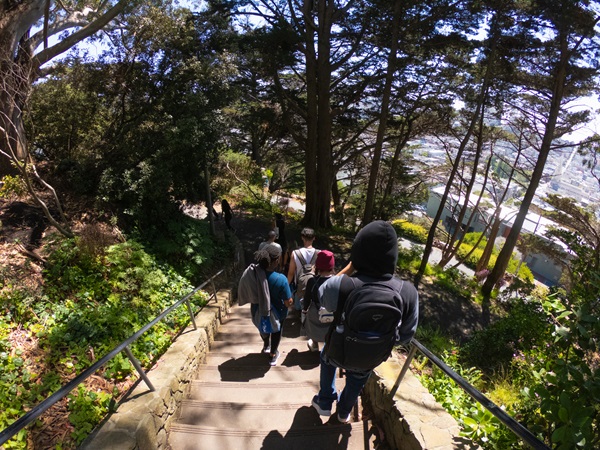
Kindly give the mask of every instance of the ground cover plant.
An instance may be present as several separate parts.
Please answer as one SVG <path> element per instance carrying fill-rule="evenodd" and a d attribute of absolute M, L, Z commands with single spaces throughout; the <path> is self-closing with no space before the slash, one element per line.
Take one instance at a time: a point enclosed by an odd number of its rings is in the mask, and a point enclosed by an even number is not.
<path fill-rule="evenodd" d="M 438 329 L 435 333 L 425 328 L 418 331 L 417 338 L 442 358 L 448 365 L 552 448 L 565 449 L 596 449 L 598 444 L 600 380 L 598 376 L 598 321 L 588 306 L 574 306 L 561 295 L 517 297 L 497 308 L 498 318 L 488 327 L 474 333 L 473 337 L 463 344 L 454 342 Z M 524 448 L 524 444 L 491 414 L 475 402 L 442 372 L 421 358 L 413 366 L 420 376 L 421 381 L 462 427 L 461 433 L 484 447 L 504 450 Z"/>
<path fill-rule="evenodd" d="M 6 274 L 0 292 L 0 429 L 4 428 L 71 379 L 193 289 L 193 285 L 173 268 L 146 251 L 143 245 L 133 240 L 117 243 L 91 251 L 82 239 L 56 239 L 50 252 L 40 286 L 22 287 Z M 126 356 L 119 355 L 49 411 L 48 417 L 42 416 L 29 431 L 24 430 L 5 445 L 5 449 L 44 448 L 53 447 L 73 448 L 85 438 L 135 380 L 135 371 Z M 186 307 L 178 309 L 147 332 L 131 346 L 132 352 L 146 369 L 167 349 L 173 338 L 189 321 Z M 190 298 L 196 310 L 205 304 L 208 295 L 201 292 Z"/>

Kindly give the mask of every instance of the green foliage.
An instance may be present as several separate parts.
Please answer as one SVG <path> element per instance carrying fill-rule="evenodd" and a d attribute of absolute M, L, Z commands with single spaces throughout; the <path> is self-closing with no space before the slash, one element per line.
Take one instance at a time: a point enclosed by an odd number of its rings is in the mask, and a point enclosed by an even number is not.
<path fill-rule="evenodd" d="M 251 211 L 255 215 L 261 217 L 272 217 L 275 212 L 278 212 L 278 208 L 275 207 L 268 199 L 264 198 L 258 198 L 252 195 L 248 195 L 240 198 L 239 206 L 245 210 Z"/>
<path fill-rule="evenodd" d="M 232 240 L 218 241 L 210 233 L 208 221 L 199 221 L 190 217 L 176 214 L 162 228 L 146 233 L 143 239 L 146 244 L 146 248 L 150 251 L 160 260 L 171 266 L 180 274 L 194 283 L 198 283 L 203 276 L 215 272 L 214 268 L 221 268 L 225 261 L 231 258 L 234 250 Z"/>
<path fill-rule="evenodd" d="M 138 243 L 131 241 L 110 246 L 103 253 L 97 254 L 79 246 L 79 239 L 64 239 L 57 243 L 44 272 L 44 294 L 40 294 L 9 286 L 0 291 L 0 427 L 4 428 L 30 408 L 57 390 L 67 377 L 80 373 L 95 361 L 154 318 L 163 310 L 191 291 L 192 286 L 170 266 L 159 262 Z M 190 321 L 187 309 L 182 305 L 138 339 L 131 347 L 133 355 L 147 368 L 168 348 L 174 335 Z M 75 427 L 73 437 L 79 444 L 104 416 L 117 392 L 89 392 L 82 385 L 69 401 L 70 420 Z M 36 341 L 42 355 L 33 367 L 43 367 L 44 373 L 34 373 L 18 348 L 14 353 L 8 336 L 15 331 L 25 333 Z M 103 375 L 110 380 L 117 381 L 125 379 L 134 372 L 128 359 L 120 354 L 106 364 Z M 4 446 L 8 448 L 26 448 L 25 430 Z M 197 308 L 206 303 L 207 294 L 199 293 L 191 297 L 192 307 Z"/>
<path fill-rule="evenodd" d="M 470 233 L 466 233 L 463 240 L 463 243 L 466 244 L 470 245 L 471 247 L 475 246 L 478 242 L 480 243 L 476 247 L 482 250 L 483 250 L 487 244 L 487 240 L 484 236 L 482 239 L 481 237 L 482 233 L 478 232 L 472 232 Z M 481 239 L 479 242 L 480 237 Z"/>
<path fill-rule="evenodd" d="M 499 319 L 486 328 L 475 333 L 471 340 L 461 348 L 460 359 L 463 363 L 480 368 L 488 374 L 503 368 L 509 368 L 514 355 L 535 347 L 543 347 L 547 334 L 547 324 L 545 316 L 536 304 L 517 299 L 508 308 L 507 315 Z"/>
<path fill-rule="evenodd" d="M 231 150 L 227 150 L 219 155 L 219 166 L 218 175 L 212 179 L 211 187 L 220 195 L 224 195 L 228 193 L 235 187 L 245 183 L 247 187 L 246 190 L 246 195 L 248 195 L 247 189 L 252 189 L 257 193 L 262 193 L 262 183 L 260 167 L 246 155 Z M 241 184 L 239 180 L 243 180 Z"/>
<path fill-rule="evenodd" d="M 11 199 L 11 198 L 20 197 L 24 196 L 27 192 L 27 189 L 25 183 L 21 177 L 17 175 L 16 176 L 6 175 L 0 181 L 0 198 Z"/>
<path fill-rule="evenodd" d="M 436 275 L 434 283 L 446 291 L 460 297 L 468 299 L 472 297 L 474 292 L 477 292 L 477 287 L 474 280 L 471 278 L 467 278 L 458 268 L 452 268 L 441 270 L 437 266 L 434 270 Z"/>
<path fill-rule="evenodd" d="M 535 431 L 544 435 L 553 448 L 562 449 L 583 448 L 588 449 L 597 448 L 600 443 L 600 370 L 596 361 L 598 354 L 598 339 L 600 335 L 600 320 L 597 312 L 587 304 L 572 306 L 564 299 L 556 295 L 547 298 L 541 305 L 553 320 L 552 338 L 544 352 L 534 353 L 529 356 L 529 365 L 532 377 L 531 383 L 522 390 L 524 394 L 536 408 L 537 413 L 531 417 Z"/>
<path fill-rule="evenodd" d="M 100 391 L 98 392 L 89 391 L 80 385 L 77 390 L 76 394 L 71 393 L 68 397 L 69 420 L 75 429 L 72 436 L 78 445 L 82 442 L 102 419 L 110 409 L 114 397 L 109 393 Z"/>
<path fill-rule="evenodd" d="M 417 273 L 418 269 L 420 265 L 423 253 L 423 249 L 417 245 L 413 245 L 409 248 L 399 247 L 398 252 L 398 257 L 397 266 L 401 271 L 405 271 L 409 272 L 413 274 Z M 425 275 L 428 275 L 432 273 L 431 267 L 428 263 Z"/>
<path fill-rule="evenodd" d="M 471 439 L 475 442 L 485 447 L 491 444 L 493 448 L 509 448 L 506 444 L 517 439 L 492 414 L 475 401 L 442 371 L 434 366 L 431 370 L 423 372 L 420 377 L 422 384 L 432 393 L 434 397 L 452 416 L 458 420 L 462 428 L 461 434 Z M 476 387 L 482 388 L 482 373 L 475 368 L 466 368 L 458 363 L 456 351 L 442 353 L 441 359 L 463 378 Z M 501 441 L 504 445 L 498 445 Z"/>
<path fill-rule="evenodd" d="M 421 325 L 417 328 L 416 335 L 416 339 L 424 345 L 436 355 L 450 352 L 455 348 L 456 344 L 448 337 L 447 337 L 439 327 L 433 327 L 426 325 Z"/>
<path fill-rule="evenodd" d="M 396 220 L 392 222 L 392 225 L 395 229 L 399 237 L 404 237 L 415 242 L 423 244 L 427 242 L 428 230 L 422 226 L 411 223 L 405 220 Z"/>

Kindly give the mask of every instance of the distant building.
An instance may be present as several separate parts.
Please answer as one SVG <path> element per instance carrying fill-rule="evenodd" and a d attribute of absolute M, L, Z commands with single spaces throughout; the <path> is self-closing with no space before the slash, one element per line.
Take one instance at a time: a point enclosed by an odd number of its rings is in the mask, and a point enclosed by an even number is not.
<path fill-rule="evenodd" d="M 562 266 L 558 265 L 548 255 L 534 253 L 526 255 L 525 262 L 537 280 L 549 286 L 557 285 L 562 275 Z M 491 208 L 473 212 L 475 196 L 472 196 L 471 205 L 460 225 L 461 233 L 476 232 L 484 232 L 486 225 L 491 219 L 495 208 Z M 447 202 L 440 219 L 448 232 L 453 233 L 458 225 L 458 209 L 464 202 L 466 198 L 449 195 Z M 551 226 L 556 224 L 540 215 L 529 212 L 524 222 L 521 233 L 530 233 L 545 239 L 545 231 Z M 497 237 L 507 237 L 513 226 L 518 210 L 514 208 L 502 206 L 500 214 L 501 224 Z M 427 215 L 433 218 L 437 213 L 445 187 L 441 186 L 430 190 L 427 206 Z M 473 220 L 469 223 L 470 214 L 474 214 Z"/>

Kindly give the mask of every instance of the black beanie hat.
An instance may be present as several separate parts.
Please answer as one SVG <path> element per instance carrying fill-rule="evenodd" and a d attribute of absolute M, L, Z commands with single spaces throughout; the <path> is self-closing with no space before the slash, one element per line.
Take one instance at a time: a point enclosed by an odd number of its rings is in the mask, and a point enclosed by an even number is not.
<path fill-rule="evenodd" d="M 375 221 L 368 224 L 357 233 L 351 251 L 351 261 L 355 270 L 359 273 L 378 278 L 384 278 L 389 279 L 394 275 L 396 267 L 398 255 L 398 242 L 397 235 L 394 228 L 388 223 L 384 221 Z"/>

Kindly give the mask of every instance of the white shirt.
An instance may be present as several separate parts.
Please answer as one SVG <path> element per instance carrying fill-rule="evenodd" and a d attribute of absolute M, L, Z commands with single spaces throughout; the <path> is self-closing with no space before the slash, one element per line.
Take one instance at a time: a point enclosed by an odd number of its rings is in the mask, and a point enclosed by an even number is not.
<path fill-rule="evenodd" d="M 293 251 L 292 255 L 294 259 L 295 265 L 295 269 L 294 281 L 297 281 L 298 277 L 301 272 L 303 264 L 300 261 L 297 254 L 299 252 L 301 253 L 307 264 L 309 264 L 315 252 L 318 252 L 318 249 L 312 248 L 307 248 L 303 247 Z"/>

